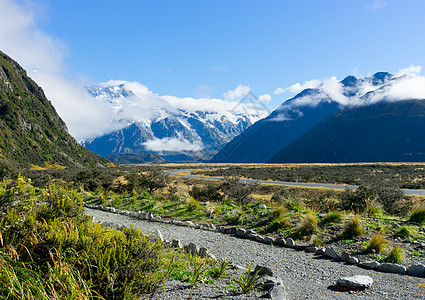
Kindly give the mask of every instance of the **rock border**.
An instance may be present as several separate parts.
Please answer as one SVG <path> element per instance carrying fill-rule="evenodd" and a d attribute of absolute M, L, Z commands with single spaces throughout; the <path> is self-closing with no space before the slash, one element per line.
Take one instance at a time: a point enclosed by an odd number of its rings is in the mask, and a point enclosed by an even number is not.
<path fill-rule="evenodd" d="M 142 220 L 147 220 L 153 222 L 157 222 L 181 226 L 233 235 L 239 238 L 247 239 L 261 243 L 300 250 L 329 258 L 331 260 L 344 262 L 348 264 L 356 265 L 362 268 L 387 273 L 392 273 L 417 277 L 425 278 L 425 264 L 417 264 L 407 267 L 399 264 L 389 263 L 380 263 L 376 261 L 361 261 L 357 258 L 345 252 L 339 254 L 331 247 L 322 247 L 322 248 L 297 245 L 293 239 L 289 237 L 285 238 L 283 237 L 275 238 L 268 236 L 263 236 L 258 234 L 252 230 L 248 230 L 234 226 L 230 227 L 221 226 L 217 227 L 212 224 L 198 224 L 190 221 L 170 220 L 163 220 L 160 216 L 156 216 L 150 212 L 120 210 L 112 207 L 106 207 L 99 205 L 84 204 L 87 208 L 99 210 L 116 214 L 120 214 Z M 183 247 L 180 241 L 176 240 L 170 242 L 162 240 L 162 241 L 186 250 L 201 257 L 209 257 L 216 258 L 204 248 L 200 248 L 192 243 Z M 155 234 L 158 236 L 158 232 Z"/>

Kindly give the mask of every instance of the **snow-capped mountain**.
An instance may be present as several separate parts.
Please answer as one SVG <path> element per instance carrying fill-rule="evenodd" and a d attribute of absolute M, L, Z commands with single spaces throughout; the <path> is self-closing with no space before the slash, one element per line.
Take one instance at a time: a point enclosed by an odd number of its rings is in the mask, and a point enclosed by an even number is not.
<path fill-rule="evenodd" d="M 315 86 L 304 89 L 294 97 L 286 101 L 268 116 L 256 123 L 223 147 L 221 151 L 213 157 L 214 162 L 255 162 L 284 161 L 277 159 L 272 159 L 279 151 L 289 146 L 320 124 L 343 109 L 348 110 L 383 102 L 395 102 L 421 98 L 425 98 L 423 86 L 424 78 L 407 75 L 395 76 L 385 72 L 379 72 L 369 77 L 361 78 L 349 76 L 340 81 L 335 78 L 320 82 Z M 315 144 L 311 144 L 309 150 L 314 151 Z M 417 86 L 422 86 L 422 90 L 418 90 Z M 285 156 L 286 161 L 290 160 Z M 303 160 L 298 157 L 298 161 Z"/>
<path fill-rule="evenodd" d="M 174 161 L 182 160 L 205 159 L 210 157 L 221 149 L 221 147 L 254 123 L 267 115 L 266 111 L 251 104 L 224 101 L 217 99 L 205 99 L 179 98 L 171 96 L 158 96 L 139 83 L 120 81 L 111 81 L 98 86 L 87 88 L 88 92 L 99 102 L 106 104 L 114 111 L 115 119 L 122 125 L 120 130 L 83 142 L 84 147 L 102 156 L 107 157 L 112 154 L 152 153 Z"/>

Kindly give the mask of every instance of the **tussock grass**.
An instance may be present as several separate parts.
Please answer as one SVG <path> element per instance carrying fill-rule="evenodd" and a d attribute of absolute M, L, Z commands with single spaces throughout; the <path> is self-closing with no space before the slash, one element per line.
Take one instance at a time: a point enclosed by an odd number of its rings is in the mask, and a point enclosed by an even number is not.
<path fill-rule="evenodd" d="M 336 211 L 333 211 L 324 216 L 322 221 L 326 224 L 331 223 L 336 223 L 341 221 L 342 219 L 342 214 L 340 212 Z"/>
<path fill-rule="evenodd" d="M 379 253 L 383 252 L 384 249 L 388 242 L 383 236 L 381 231 L 378 232 L 378 233 L 372 236 L 365 250 L 368 252 L 375 252 Z"/>
<path fill-rule="evenodd" d="M 423 206 L 418 208 L 417 208 L 413 210 L 410 216 L 409 221 L 420 224 L 424 224 L 425 222 L 425 206 Z"/>
<path fill-rule="evenodd" d="M 392 263 L 402 263 L 404 258 L 404 250 L 399 246 L 401 245 L 397 245 L 395 246 L 394 246 L 388 255 L 384 260 L 384 261 Z"/>
<path fill-rule="evenodd" d="M 296 233 L 297 235 L 302 237 L 305 236 L 310 235 L 318 231 L 317 221 L 317 217 L 313 214 L 309 213 L 311 214 L 307 214 L 302 217 L 301 223 L 298 227 Z"/>
<path fill-rule="evenodd" d="M 360 236 L 364 233 L 364 230 L 362 228 L 359 217 L 358 215 L 351 217 L 349 221 L 347 222 L 343 231 L 341 235 L 344 238 L 349 239 Z"/>

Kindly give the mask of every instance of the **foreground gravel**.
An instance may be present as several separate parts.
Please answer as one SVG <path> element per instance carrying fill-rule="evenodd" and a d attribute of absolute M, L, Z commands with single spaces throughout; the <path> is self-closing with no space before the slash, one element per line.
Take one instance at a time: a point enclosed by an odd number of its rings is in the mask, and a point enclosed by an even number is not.
<path fill-rule="evenodd" d="M 425 279 L 402 275 L 383 273 L 362 269 L 358 267 L 322 258 L 322 257 L 300 251 L 257 243 L 256 242 L 214 232 L 141 220 L 97 210 L 86 209 L 87 214 L 93 216 L 95 222 L 108 222 L 129 227 L 132 226 L 140 229 L 145 232 L 153 232 L 158 229 L 167 240 L 178 239 L 184 244 L 191 242 L 206 248 L 218 258 L 225 258 L 232 259 L 234 264 L 247 267 L 250 262 L 254 265 L 259 264 L 271 267 L 282 279 L 287 292 L 288 299 L 421 299 L 425 299 Z M 359 293 L 339 292 L 334 290 L 334 285 L 340 277 L 356 275 L 369 275 L 375 281 L 370 289 Z M 201 299 L 193 294 L 191 299 Z M 174 299 L 184 299 L 183 296 L 178 298 Z M 174 287 L 177 283 L 171 283 Z"/>

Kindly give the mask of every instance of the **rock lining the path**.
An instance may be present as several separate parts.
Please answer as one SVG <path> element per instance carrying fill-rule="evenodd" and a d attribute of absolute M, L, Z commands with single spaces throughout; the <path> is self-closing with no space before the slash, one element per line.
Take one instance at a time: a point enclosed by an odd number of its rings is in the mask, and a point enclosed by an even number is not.
<path fill-rule="evenodd" d="M 279 237 L 275 239 L 269 236 L 263 236 L 258 234 L 254 231 L 249 229 L 239 228 L 234 226 L 230 227 L 221 226 L 217 227 L 212 224 L 196 224 L 191 221 L 169 220 L 164 220 L 159 216 L 155 216 L 152 212 L 131 211 L 119 210 L 112 207 L 104 207 L 101 205 L 96 205 L 84 204 L 88 208 L 95 209 L 117 214 L 120 214 L 139 219 L 181 226 L 233 235 L 242 238 L 247 239 L 261 243 L 302 250 L 306 252 L 311 252 L 334 260 L 341 261 L 358 266 L 365 269 L 376 270 L 382 272 L 400 274 L 406 274 L 417 277 L 425 277 L 425 266 L 422 264 L 418 264 L 408 267 L 398 264 L 384 263 L 384 264 L 374 261 L 361 261 L 357 258 L 344 252 L 339 255 L 333 248 L 329 247 L 320 248 L 312 247 L 298 246 L 292 238 Z M 198 255 L 199 249 L 191 245 L 190 252 L 195 255 Z M 102 225 L 112 227 L 116 227 L 113 223 L 104 222 Z M 173 239 L 172 246 L 175 247 L 183 246 L 177 244 Z M 161 235 L 160 241 L 164 241 Z M 184 247 L 189 247 L 189 244 Z"/>

